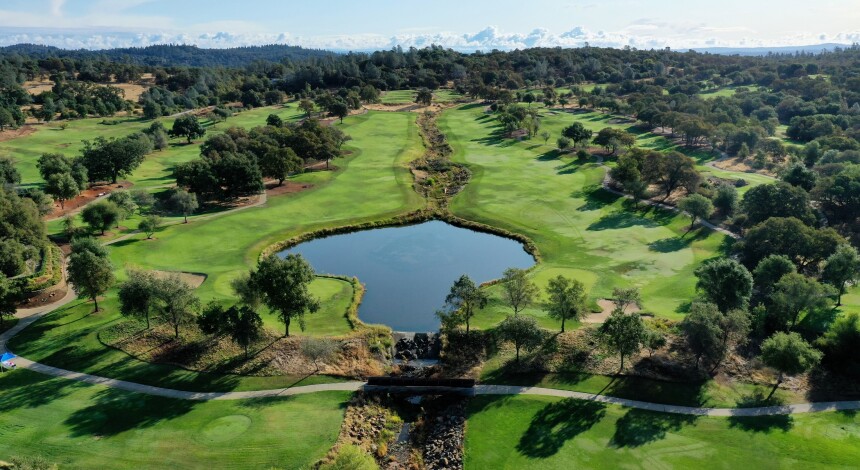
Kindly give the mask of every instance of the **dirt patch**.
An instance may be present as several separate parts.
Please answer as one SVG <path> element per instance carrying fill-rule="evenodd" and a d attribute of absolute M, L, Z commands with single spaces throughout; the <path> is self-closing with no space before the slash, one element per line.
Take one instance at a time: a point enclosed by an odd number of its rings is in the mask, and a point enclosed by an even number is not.
<path fill-rule="evenodd" d="M 44 92 L 50 92 L 55 84 L 53 81 L 45 79 L 39 80 L 25 81 L 22 86 L 28 93 L 35 96 L 40 94 Z"/>
<path fill-rule="evenodd" d="M 312 188 L 313 184 L 299 183 L 291 181 L 286 181 L 282 184 L 278 185 L 277 181 L 267 181 L 265 184 L 266 192 L 267 196 L 271 197 L 286 194 L 297 193 Z"/>
<path fill-rule="evenodd" d="M 69 288 L 67 283 L 63 280 L 58 284 L 45 290 L 31 297 L 24 302 L 17 305 L 17 308 L 22 309 L 26 309 L 39 307 L 57 302 L 65 297 Z"/>
<path fill-rule="evenodd" d="M 589 315 L 582 320 L 585 323 L 590 323 L 599 324 L 605 322 L 605 321 L 616 307 L 616 303 L 614 301 L 607 299 L 601 299 L 596 302 L 601 307 L 602 311 L 598 313 L 593 313 Z M 626 313 L 637 313 L 640 311 L 639 307 L 633 305 L 626 308 Z"/>
<path fill-rule="evenodd" d="M 160 279 L 164 279 L 174 274 L 178 274 L 180 279 L 187 284 L 196 289 L 207 279 L 207 275 L 202 273 L 195 273 L 179 271 L 164 271 L 156 270 L 152 272 L 155 277 Z"/>
<path fill-rule="evenodd" d="M 304 170 L 309 172 L 320 171 L 334 171 L 338 168 L 330 163 L 329 161 L 328 165 L 325 161 L 320 161 L 308 164 L 303 166 Z"/>
<path fill-rule="evenodd" d="M 36 127 L 31 125 L 25 125 L 15 129 L 6 129 L 0 132 L 0 142 L 6 141 L 26 136 L 36 132 Z"/>
<path fill-rule="evenodd" d="M 125 99 L 135 102 L 137 102 L 141 94 L 148 89 L 148 87 L 155 83 L 152 74 L 143 74 L 140 83 L 118 82 L 113 81 L 106 84 L 104 83 L 98 84 L 104 86 L 109 85 L 123 90 Z M 25 81 L 22 86 L 30 94 L 34 96 L 46 92 L 50 92 L 55 84 L 54 82 L 43 77 L 41 80 Z"/>
<path fill-rule="evenodd" d="M 210 208 L 235 209 L 254 205 L 260 202 L 262 195 L 260 194 L 244 197 L 240 197 L 235 199 L 224 201 L 215 201 L 209 202 L 205 205 Z"/>
<path fill-rule="evenodd" d="M 760 174 L 772 177 L 777 177 L 774 173 L 765 169 L 755 169 L 750 166 L 747 160 L 742 160 L 735 158 L 726 158 L 728 159 L 718 160 L 713 163 L 713 166 L 719 169 L 736 172 Z"/>
<path fill-rule="evenodd" d="M 55 202 L 51 213 L 47 215 L 46 220 L 51 220 L 76 213 L 83 207 L 101 197 L 105 197 L 114 191 L 122 189 L 128 189 L 132 187 L 133 183 L 126 181 L 121 181 L 117 183 L 93 185 L 74 198 L 65 202 L 65 207 L 62 209 L 59 203 Z"/>
<path fill-rule="evenodd" d="M 140 97 L 149 87 L 139 84 L 135 83 L 112 83 L 111 85 L 122 90 L 123 90 L 125 99 L 137 103 Z"/>
<path fill-rule="evenodd" d="M 364 104 L 364 108 L 368 110 L 394 112 L 424 112 L 426 111 L 437 112 L 455 105 L 454 103 L 433 103 L 429 106 L 425 106 L 421 104 L 415 103 L 384 104 L 379 103 Z"/>

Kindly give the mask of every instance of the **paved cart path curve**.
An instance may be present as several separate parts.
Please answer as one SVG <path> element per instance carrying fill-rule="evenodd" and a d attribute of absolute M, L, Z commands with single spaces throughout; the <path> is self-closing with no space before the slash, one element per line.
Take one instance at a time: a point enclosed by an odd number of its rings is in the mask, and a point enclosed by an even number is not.
<path fill-rule="evenodd" d="M 505 385 L 477 385 L 474 390 L 475 395 L 535 395 L 586 400 L 651 411 L 698 416 L 713 416 L 717 417 L 742 416 L 749 417 L 860 409 L 860 401 L 848 401 L 805 403 L 777 406 L 749 408 L 716 408 L 692 407 L 645 402 L 595 394 L 537 387 Z M 320 384 L 254 391 L 212 392 L 195 392 L 158 387 L 67 370 L 35 362 L 18 356 L 14 361 L 18 367 L 51 376 L 138 393 L 180 399 L 201 401 L 214 400 L 233 400 L 278 397 L 326 391 L 356 391 L 365 388 L 365 383 L 360 381 Z M 7 342 L 18 333 L 42 317 L 75 300 L 74 294 L 70 293 L 53 305 L 18 312 L 19 322 L 13 327 L 0 335 L 0 351 L 8 351 Z"/>

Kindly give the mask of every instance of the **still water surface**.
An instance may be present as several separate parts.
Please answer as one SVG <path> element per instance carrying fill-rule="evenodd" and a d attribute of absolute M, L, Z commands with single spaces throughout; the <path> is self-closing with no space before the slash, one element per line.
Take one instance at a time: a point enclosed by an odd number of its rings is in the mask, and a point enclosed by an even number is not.
<path fill-rule="evenodd" d="M 498 236 L 456 227 L 441 221 L 431 221 L 416 225 L 375 229 L 307 241 L 280 253 L 282 257 L 289 253 L 299 253 L 320 273 L 356 276 L 367 287 L 358 315 L 364 322 L 385 324 L 397 331 L 436 331 L 440 325 L 434 311 L 441 308 L 452 283 L 463 274 L 467 274 L 477 283 L 485 282 L 499 277 L 507 267 L 528 268 L 535 262 L 519 242 Z"/>

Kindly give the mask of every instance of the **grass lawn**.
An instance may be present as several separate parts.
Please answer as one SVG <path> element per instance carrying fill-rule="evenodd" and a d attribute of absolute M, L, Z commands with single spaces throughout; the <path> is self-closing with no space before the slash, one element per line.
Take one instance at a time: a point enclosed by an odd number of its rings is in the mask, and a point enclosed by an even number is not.
<path fill-rule="evenodd" d="M 816 468 L 854 467 L 860 457 L 860 418 L 857 414 L 828 412 L 790 416 L 747 418 L 709 418 L 657 413 L 589 402 L 551 397 L 507 396 L 496 397 L 480 396 L 470 401 L 465 439 L 465 468 L 532 468 L 549 469 L 590 468 Z"/>
<path fill-rule="evenodd" d="M 447 89 L 438 89 L 433 92 L 433 100 L 437 102 L 444 103 L 456 101 L 463 98 L 463 95 L 453 90 Z"/>
<path fill-rule="evenodd" d="M 751 85 L 747 86 L 732 86 L 724 87 L 716 89 L 711 89 L 703 91 L 697 94 L 704 99 L 711 99 L 719 97 L 731 97 L 735 95 L 738 88 L 745 88 L 751 91 L 756 91 L 764 87 L 758 85 Z"/>
<path fill-rule="evenodd" d="M 17 168 L 21 174 L 23 185 L 34 185 L 43 183 L 35 163 L 43 153 L 62 153 L 69 157 L 77 156 L 83 147 L 82 140 L 92 140 L 99 136 L 110 138 L 123 137 L 146 128 L 153 122 L 137 117 L 119 117 L 115 118 L 90 118 L 35 125 L 37 131 L 27 136 L 0 142 L 0 156 L 10 156 L 15 159 Z M 166 149 L 149 154 L 142 165 L 126 178 L 140 188 L 173 184 L 171 174 L 174 165 L 197 158 L 204 138 L 186 146 L 183 139 L 171 139 L 171 145 Z M 283 107 L 266 107 L 240 112 L 222 122 L 216 124 L 203 118 L 202 122 L 207 129 L 207 134 L 221 132 L 227 128 L 235 126 L 248 128 L 265 125 L 265 119 L 270 114 L 277 114 L 285 120 L 298 120 L 302 115 L 293 102 Z M 165 117 L 160 119 L 168 130 L 172 125 L 173 119 Z M 60 124 L 66 124 L 66 129 L 61 129 Z"/>
<path fill-rule="evenodd" d="M 344 392 L 325 392 L 273 399 L 198 402 L 147 396 L 45 376 L 24 370 L 18 370 L 0 375 L 0 460 L 7 460 L 14 456 L 40 456 L 62 468 L 305 468 L 325 455 L 337 437 L 349 394 Z"/>
<path fill-rule="evenodd" d="M 439 126 L 447 135 L 455 150 L 454 159 L 468 164 L 473 173 L 472 181 L 453 201 L 451 206 L 456 215 L 526 234 L 536 242 L 544 261 L 535 269 L 535 278 L 541 285 L 554 275 L 563 274 L 580 279 L 588 285 L 593 299 L 609 296 L 613 287 L 634 285 L 641 289 L 647 310 L 659 315 L 678 319 L 694 294 L 694 268 L 703 261 L 719 255 L 727 242 L 724 236 L 700 229 L 687 235 L 688 218 L 657 210 L 631 211 L 628 201 L 603 191 L 600 186 L 605 171 L 594 163 L 579 163 L 567 156 L 562 157 L 541 139 L 519 142 L 501 138 L 496 120 L 483 113 L 483 107 L 466 106 L 444 112 Z M 606 126 L 610 117 L 597 113 L 546 113 L 541 127 L 558 136 L 563 128 L 578 119 L 594 131 Z M 497 289 L 492 289 L 494 300 L 487 309 L 476 317 L 475 324 L 485 326 L 496 322 L 510 311 L 501 304 Z M 656 145 L 667 139 L 646 133 L 640 135 L 643 147 Z M 544 312 L 533 310 L 525 312 L 538 316 L 546 327 L 556 325 L 543 318 Z"/>
<path fill-rule="evenodd" d="M 416 90 L 407 89 L 405 90 L 395 90 L 383 92 L 381 98 L 381 104 L 405 104 L 415 102 Z"/>
<path fill-rule="evenodd" d="M 29 326 L 10 341 L 9 348 L 17 354 L 32 360 L 62 368 L 124 380 L 175 389 L 194 391 L 225 391 L 270 389 L 339 381 L 343 379 L 326 376 L 243 376 L 216 372 L 197 372 L 166 364 L 155 364 L 139 360 L 121 351 L 104 345 L 100 340 L 100 331 L 122 320 L 114 290 L 99 304 L 103 311 L 92 313 L 92 303 L 77 300 Z M 349 330 L 343 315 L 345 308 L 335 310 L 339 302 L 323 297 L 325 302 L 319 316 L 311 321 L 322 324 L 324 329 L 316 330 L 316 334 L 330 333 L 343 334 Z M 266 325 L 281 333 L 283 327 L 271 315 L 264 315 Z M 313 286 L 316 294 L 332 288 L 317 281 Z M 312 331 L 313 325 L 309 323 L 308 333 Z M 298 328 L 294 328 L 293 334 L 299 333 Z"/>
<path fill-rule="evenodd" d="M 226 215 L 168 227 L 158 234 L 156 240 L 143 241 L 144 235 L 140 234 L 111 246 L 111 254 L 116 266 L 133 265 L 149 269 L 177 270 L 206 273 L 209 277 L 199 290 L 203 298 L 228 298 L 232 295 L 229 283 L 235 276 L 253 266 L 262 249 L 277 241 L 320 228 L 380 219 L 420 208 L 424 202 L 411 188 L 412 179 L 406 164 L 423 151 L 414 121 L 414 113 L 371 112 L 348 118 L 341 128 L 354 138 L 349 143 L 350 155 L 334 162 L 341 169 L 336 172 L 319 172 L 308 175 L 315 187 L 302 192 L 269 198 L 266 205 Z"/>
<path fill-rule="evenodd" d="M 336 162 L 341 171 L 309 173 L 316 187 L 303 192 L 270 198 L 265 206 L 166 227 L 152 241 L 139 234 L 110 246 L 118 280 L 123 280 L 125 267 L 206 273 L 208 278 L 197 290 L 204 302 L 213 299 L 227 301 L 233 297 L 229 281 L 255 264 L 258 254 L 267 245 L 316 228 L 373 220 L 421 208 L 422 200 L 411 188 L 411 179 L 406 164 L 420 154 L 422 149 L 412 113 L 372 112 L 347 119 L 343 129 L 354 138 L 350 143 L 351 155 Z M 192 372 L 169 366 L 145 363 L 102 345 L 98 340 L 98 331 L 118 320 L 116 293 L 111 290 L 101 304 L 106 311 L 90 315 L 91 305 L 78 301 L 34 324 L 14 339 L 11 348 L 22 356 L 60 367 L 127 380 L 189 390 L 242 390 L 271 388 L 333 380 L 326 377 L 244 377 Z M 352 296 L 352 286 L 341 280 L 318 279 L 311 288 L 325 302 L 322 311 L 308 316 L 307 335 L 340 335 L 349 331 L 344 314 Z M 265 324 L 277 332 L 283 328 L 272 315 L 265 315 Z M 301 334 L 296 327 L 292 333 Z"/>

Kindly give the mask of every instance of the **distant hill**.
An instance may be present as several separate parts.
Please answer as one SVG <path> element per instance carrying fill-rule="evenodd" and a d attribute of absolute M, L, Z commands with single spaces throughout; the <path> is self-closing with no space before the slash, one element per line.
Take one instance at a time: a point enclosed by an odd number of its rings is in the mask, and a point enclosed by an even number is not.
<path fill-rule="evenodd" d="M 743 47 L 725 47 L 695 48 L 689 49 L 698 52 L 725 55 L 756 56 L 762 56 L 770 54 L 793 54 L 801 52 L 804 53 L 819 53 L 823 51 L 831 51 L 837 48 L 845 48 L 851 46 L 846 44 L 826 43 L 826 44 L 795 46 L 761 47 L 741 48 Z"/>
<path fill-rule="evenodd" d="M 122 48 L 102 50 L 66 50 L 51 46 L 28 44 L 19 44 L 0 48 L 0 55 L 19 54 L 37 58 L 56 57 L 68 57 L 78 59 L 100 59 L 144 65 L 179 66 L 211 67 L 215 66 L 232 67 L 242 67 L 259 60 L 277 62 L 287 59 L 292 60 L 300 60 L 330 56 L 336 54 L 330 51 L 304 48 L 298 46 L 280 45 L 253 46 L 222 49 L 206 49 L 190 45 L 156 45 L 138 48 Z"/>

